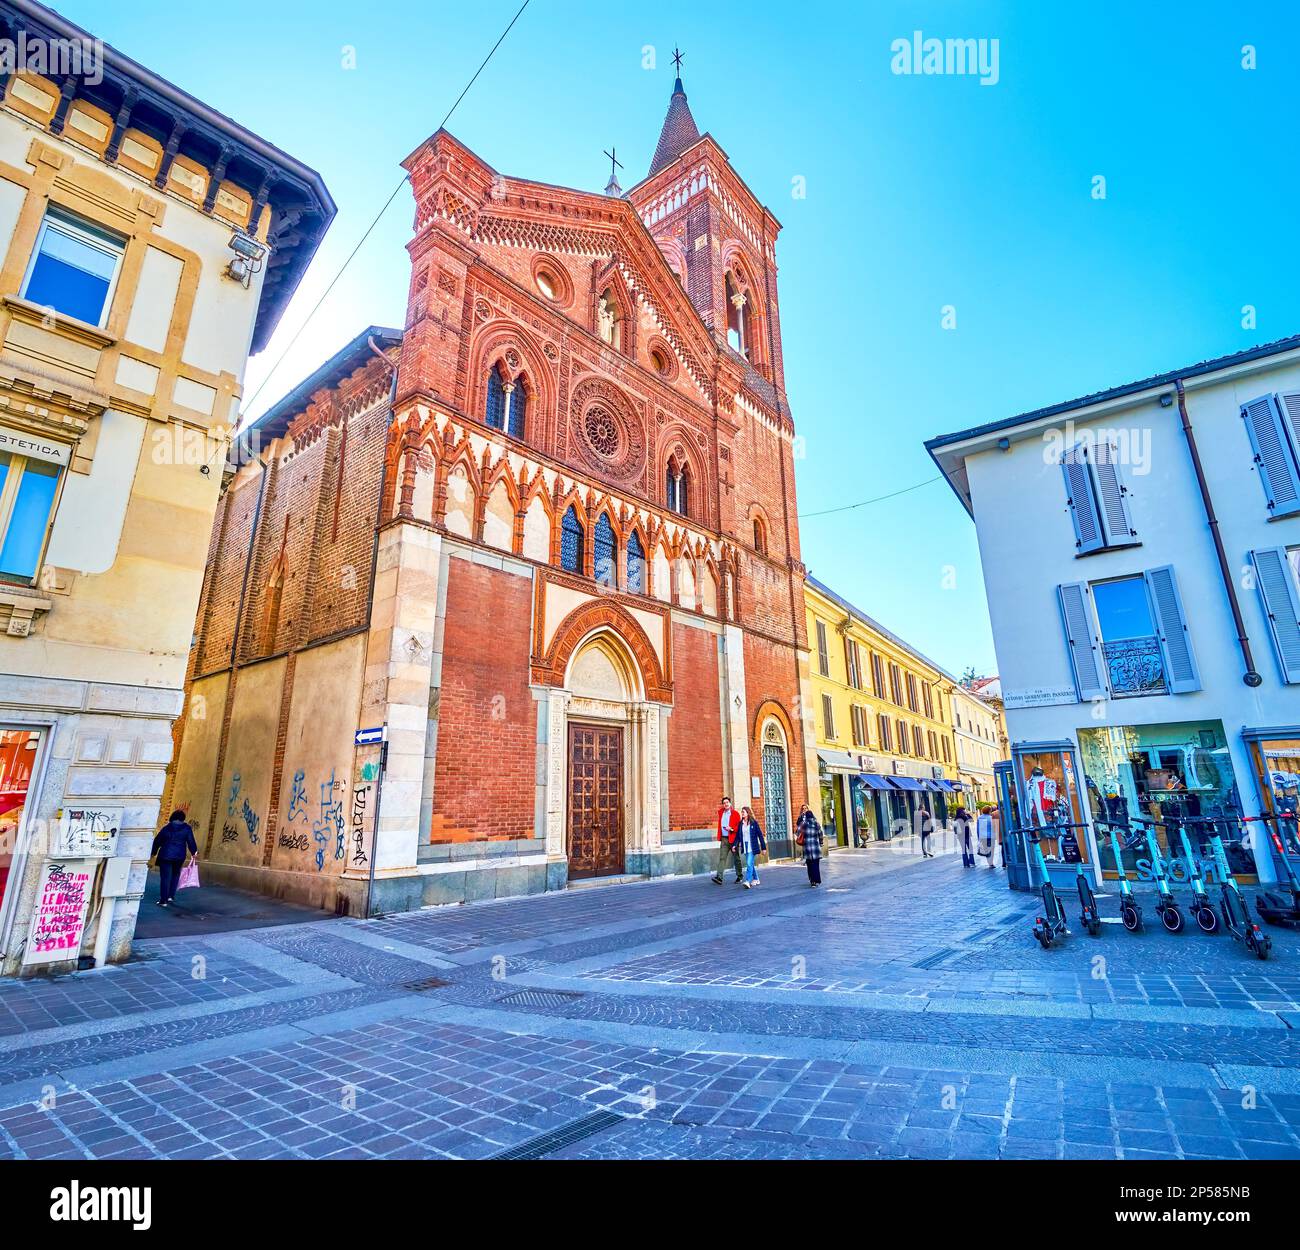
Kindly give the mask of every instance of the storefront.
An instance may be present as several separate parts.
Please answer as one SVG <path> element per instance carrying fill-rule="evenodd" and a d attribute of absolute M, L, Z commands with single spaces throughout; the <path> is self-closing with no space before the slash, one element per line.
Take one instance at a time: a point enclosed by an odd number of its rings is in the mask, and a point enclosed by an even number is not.
<path fill-rule="evenodd" d="M 41 747 L 45 736 L 43 730 L 0 726 L 0 950 L 5 949 L 6 935 L 14 920 L 16 901 L 29 847 L 28 815 L 33 809 L 42 755 Z"/>
<path fill-rule="evenodd" d="M 1126 872 L 1148 879 L 1151 871 L 1147 833 L 1153 834 L 1175 882 L 1186 881 L 1184 835 L 1203 870 L 1213 877 L 1213 837 L 1220 837 L 1232 872 L 1253 881 L 1256 870 L 1242 818 L 1242 808 L 1225 730 L 1220 720 L 1082 729 L 1078 733 L 1089 811 L 1098 835 L 1099 858 L 1104 875 L 1115 876 L 1115 858 L 1111 832 L 1117 833 Z"/>
<path fill-rule="evenodd" d="M 851 792 L 855 822 L 862 841 L 889 841 L 893 834 L 890 795 L 898 793 L 890 785 L 887 778 L 877 773 L 860 773 L 851 779 Z"/>
<path fill-rule="evenodd" d="M 1280 861 L 1285 857 L 1294 873 L 1300 874 L 1300 725 L 1265 729 L 1247 729 L 1242 733 L 1250 756 L 1257 791 L 1260 797 L 1262 818 L 1259 823 L 1264 831 L 1265 843 L 1281 879 L 1285 877 Z"/>
<path fill-rule="evenodd" d="M 1033 864 L 1025 831 L 1035 831 L 1049 874 L 1057 885 L 1073 883 L 1080 863 L 1090 866 L 1095 883 L 1100 884 L 1096 871 L 1097 856 L 1090 829 L 1086 826 L 1079 790 L 1079 772 L 1073 743 L 1057 742 L 1013 744 L 1010 777 L 1015 787 L 1015 805 L 1019 818 L 1003 834 L 1009 863 Z M 1040 884 L 1030 876 L 1029 889 Z"/>

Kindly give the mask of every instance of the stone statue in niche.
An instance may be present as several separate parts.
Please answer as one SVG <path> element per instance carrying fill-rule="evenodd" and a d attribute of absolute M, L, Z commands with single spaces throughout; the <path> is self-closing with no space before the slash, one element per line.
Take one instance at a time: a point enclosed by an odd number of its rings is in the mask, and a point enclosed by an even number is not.
<path fill-rule="evenodd" d="M 600 338 L 609 345 L 616 346 L 617 323 L 615 306 L 607 291 L 599 299 L 597 311 L 597 331 Z"/>

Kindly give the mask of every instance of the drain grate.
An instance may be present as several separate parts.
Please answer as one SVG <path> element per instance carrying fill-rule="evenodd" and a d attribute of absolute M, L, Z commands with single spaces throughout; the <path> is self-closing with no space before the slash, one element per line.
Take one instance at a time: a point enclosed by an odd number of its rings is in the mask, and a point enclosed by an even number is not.
<path fill-rule="evenodd" d="M 1018 923 L 1023 917 L 1023 913 L 1016 912 L 1006 914 L 1006 915 L 996 922 L 998 926 L 1009 926 Z"/>
<path fill-rule="evenodd" d="M 498 1004 L 505 1004 L 534 1007 L 563 1007 L 584 996 L 581 992 L 549 990 L 524 989 L 507 994 L 494 1000 Z"/>
<path fill-rule="evenodd" d="M 987 927 L 977 930 L 962 940 L 966 942 L 977 942 L 996 935 L 998 931 L 996 928 Z"/>
<path fill-rule="evenodd" d="M 944 948 L 915 962 L 912 966 L 916 968 L 931 969 L 942 963 L 957 953 L 953 948 Z"/>
<path fill-rule="evenodd" d="M 488 1157 L 492 1160 L 528 1160 L 541 1158 L 558 1150 L 590 1137 L 624 1121 L 624 1117 L 603 1109 Z"/>
<path fill-rule="evenodd" d="M 421 992 L 445 987 L 449 985 L 450 981 L 434 976 L 423 979 L 401 983 L 399 988 L 414 992 Z"/>

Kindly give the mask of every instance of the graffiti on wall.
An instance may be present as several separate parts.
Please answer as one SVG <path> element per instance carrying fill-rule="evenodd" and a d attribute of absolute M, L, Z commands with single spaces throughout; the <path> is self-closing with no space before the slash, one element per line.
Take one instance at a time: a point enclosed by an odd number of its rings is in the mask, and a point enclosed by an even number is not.
<path fill-rule="evenodd" d="M 343 789 L 335 779 L 335 770 L 331 769 L 328 780 L 320 783 L 319 815 L 313 824 L 313 837 L 316 843 L 315 861 L 317 870 L 322 872 L 327 857 L 332 853 L 333 860 L 342 860 L 345 855 L 345 843 L 346 837 L 343 801 L 336 797 L 336 791 Z"/>
<path fill-rule="evenodd" d="M 352 849 L 351 864 L 355 867 L 366 867 L 370 861 L 366 851 L 365 820 L 371 788 L 367 782 L 353 787 L 352 804 Z"/>

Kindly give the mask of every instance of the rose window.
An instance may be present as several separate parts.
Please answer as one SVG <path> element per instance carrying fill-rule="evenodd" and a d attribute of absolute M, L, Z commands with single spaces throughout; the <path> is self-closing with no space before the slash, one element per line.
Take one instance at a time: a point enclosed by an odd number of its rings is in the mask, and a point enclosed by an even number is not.
<path fill-rule="evenodd" d="M 613 458 L 618 452 L 620 443 L 618 426 L 610 412 L 599 406 L 593 406 L 584 416 L 584 432 L 591 447 L 604 457 Z"/>

